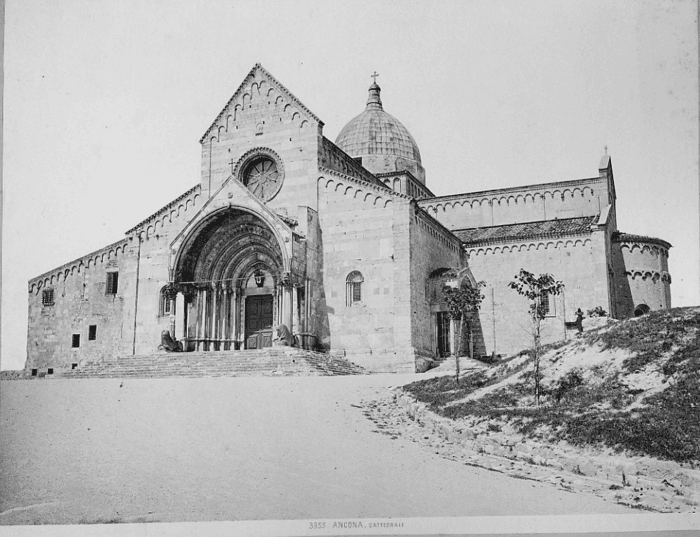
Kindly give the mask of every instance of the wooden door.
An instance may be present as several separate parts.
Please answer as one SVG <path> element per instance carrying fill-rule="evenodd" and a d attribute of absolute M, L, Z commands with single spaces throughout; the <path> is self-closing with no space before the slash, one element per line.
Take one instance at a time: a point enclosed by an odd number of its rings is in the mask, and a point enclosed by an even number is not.
<path fill-rule="evenodd" d="M 246 300 L 245 322 L 246 344 L 246 349 L 259 349 L 272 346 L 273 305 L 273 299 L 272 295 L 248 296 Z"/>
<path fill-rule="evenodd" d="M 439 312 L 436 314 L 437 332 L 437 351 L 438 357 L 443 357 L 451 355 L 451 347 L 450 343 L 451 339 L 450 330 L 450 316 L 448 312 Z"/>

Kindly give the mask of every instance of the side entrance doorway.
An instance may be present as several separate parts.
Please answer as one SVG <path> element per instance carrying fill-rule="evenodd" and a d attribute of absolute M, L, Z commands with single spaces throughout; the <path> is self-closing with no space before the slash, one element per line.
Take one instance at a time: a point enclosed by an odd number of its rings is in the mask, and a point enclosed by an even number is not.
<path fill-rule="evenodd" d="M 273 295 L 259 295 L 246 297 L 245 310 L 245 333 L 246 349 L 259 349 L 272 346 L 273 308 Z"/>
<path fill-rule="evenodd" d="M 450 316 L 448 312 L 437 312 L 436 316 L 437 340 L 437 351 L 438 357 L 445 357 L 451 355 L 451 333 L 450 329 L 451 321 Z"/>

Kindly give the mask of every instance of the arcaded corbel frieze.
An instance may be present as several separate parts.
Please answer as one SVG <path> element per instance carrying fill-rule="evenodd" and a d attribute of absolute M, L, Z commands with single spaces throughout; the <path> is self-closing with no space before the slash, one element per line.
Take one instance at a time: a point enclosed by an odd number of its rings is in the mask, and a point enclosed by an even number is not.
<path fill-rule="evenodd" d="M 470 256 L 475 256 L 508 253 L 514 253 L 528 251 L 532 251 L 561 248 L 572 248 L 581 246 L 585 246 L 591 243 L 591 238 L 571 238 L 569 239 L 548 239 L 527 241 L 511 244 L 500 244 L 493 242 L 471 247 L 467 246 L 467 251 Z"/>
<path fill-rule="evenodd" d="M 102 263 L 110 261 L 125 252 L 129 243 L 129 238 L 124 238 L 101 249 L 69 262 L 29 280 L 28 285 L 28 289 L 30 293 L 36 293 L 41 289 L 65 280 L 68 276 L 76 273 L 80 273 L 84 268 L 90 268 Z"/>

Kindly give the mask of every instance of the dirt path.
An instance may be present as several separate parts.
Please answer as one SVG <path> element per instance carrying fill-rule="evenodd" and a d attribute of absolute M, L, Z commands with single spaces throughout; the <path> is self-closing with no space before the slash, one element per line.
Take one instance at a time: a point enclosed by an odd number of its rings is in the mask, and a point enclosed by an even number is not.
<path fill-rule="evenodd" d="M 385 393 L 387 386 L 403 384 L 417 378 L 412 375 L 375 375 L 356 377 L 301 378 L 218 378 L 208 379 L 7 381 L 0 388 L 0 523 L 73 523 L 101 521 L 183 521 L 324 518 L 613 513 L 632 513 L 628 509 L 586 494 L 573 494 L 542 483 L 517 479 L 446 459 L 407 438 L 385 433 L 366 416 L 361 404 Z"/>

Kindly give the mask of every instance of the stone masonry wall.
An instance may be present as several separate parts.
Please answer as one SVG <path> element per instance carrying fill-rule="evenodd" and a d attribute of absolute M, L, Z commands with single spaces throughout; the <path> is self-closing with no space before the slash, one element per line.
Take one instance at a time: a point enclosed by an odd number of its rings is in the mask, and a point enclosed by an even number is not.
<path fill-rule="evenodd" d="M 439 268 L 458 269 L 464 268 L 467 257 L 463 255 L 461 244 L 453 235 L 447 232 L 436 222 L 417 208 L 413 216 L 410 234 L 411 264 L 411 280 L 412 344 L 420 355 L 435 358 L 437 344 L 435 332 L 435 320 L 430 308 L 430 303 L 426 295 L 427 281 L 431 273 Z"/>
<path fill-rule="evenodd" d="M 160 343 L 160 331 L 170 327 L 169 317 L 160 316 L 160 290 L 168 282 L 169 244 L 201 207 L 202 199 L 198 187 L 190 190 L 130 230 L 128 238 L 30 281 L 27 368 L 69 367 L 74 363 L 82 363 L 86 360 L 96 361 L 137 352 L 152 352 Z M 116 295 L 105 295 L 106 272 L 118 271 L 118 290 Z M 42 289 L 54 288 L 55 306 L 42 306 Z M 88 339 L 89 325 L 97 325 L 97 337 L 92 341 Z M 71 347 L 73 334 L 80 334 L 80 348 Z"/>
<path fill-rule="evenodd" d="M 75 363 L 80 364 L 88 360 L 99 360 L 125 348 L 130 332 L 123 313 L 131 304 L 131 285 L 136 259 L 133 241 L 123 240 L 99 251 L 30 281 L 29 292 L 28 338 L 26 370 L 37 369 L 37 373 L 45 372 L 50 368 L 56 369 L 69 368 Z M 107 272 L 118 273 L 117 294 L 106 294 Z M 53 291 L 53 304 L 42 304 L 43 291 Z M 95 326 L 95 339 L 89 340 L 89 326 Z M 73 335 L 79 336 L 78 346 L 73 346 Z"/>
<path fill-rule="evenodd" d="M 651 310 L 666 309 L 671 307 L 671 295 L 670 291 L 671 277 L 668 271 L 668 249 L 658 244 L 639 241 L 620 242 L 612 241 L 612 261 L 614 274 L 617 314 L 618 318 L 628 318 L 634 316 L 635 308 L 643 304 L 648 306 Z"/>
<path fill-rule="evenodd" d="M 598 215 L 613 200 L 608 190 L 608 181 L 605 177 L 527 186 L 439 197 L 418 201 L 419 205 L 450 230 L 538 221 Z"/>
<path fill-rule="evenodd" d="M 508 243 L 469 249 L 469 265 L 476 280 L 486 282 L 483 292 L 485 298 L 479 312 L 480 329 L 483 334 L 487 353 L 507 355 L 532 346 L 531 327 L 527 300 L 508 287 L 521 267 L 535 274 L 549 273 L 565 284 L 564 293 L 554 298 L 554 314 L 542 321 L 542 340 L 544 344 L 572 337 L 572 333 L 566 335 L 564 321 L 575 321 L 575 310 L 580 307 L 583 311 L 599 306 L 609 311 L 607 270 L 606 265 L 604 231 L 596 231 L 589 235 L 528 242 Z"/>
<path fill-rule="evenodd" d="M 409 198 L 325 169 L 323 176 L 319 178 L 319 216 L 323 257 L 323 271 L 325 307 L 330 332 L 321 342 L 328 350 L 345 352 L 352 361 L 371 370 L 413 370 L 413 355 L 411 344 L 409 211 L 410 207 Z M 348 306 L 346 278 L 352 271 L 358 271 L 363 275 L 362 301 Z"/>
<path fill-rule="evenodd" d="M 135 241 L 140 240 L 140 251 L 138 257 L 138 300 L 135 299 L 136 285 L 134 285 L 131 306 L 128 312 L 131 325 L 131 343 L 128 354 L 152 352 L 159 346 L 161 330 L 170 330 L 170 317 L 161 315 L 161 290 L 169 282 L 170 245 L 202 207 L 206 200 L 201 194 L 199 190 L 195 190 L 191 195 L 174 206 L 161 211 L 155 219 L 135 229 L 134 234 L 138 237 Z M 181 338 L 181 334 L 176 331 L 176 337 Z M 137 333 L 133 338 L 134 328 Z M 179 316 L 183 312 L 176 312 Z"/>
<path fill-rule="evenodd" d="M 267 204 L 274 210 L 297 218 L 297 206 L 309 206 L 315 210 L 316 193 L 314 180 L 317 175 L 319 148 L 322 142 L 322 124 L 261 68 L 255 68 L 247 77 L 202 140 L 202 155 L 201 182 L 203 195 L 208 198 L 234 173 L 240 172 L 240 164 L 258 148 L 268 148 L 275 152 L 281 161 L 284 169 L 284 182 L 281 191 Z"/>

